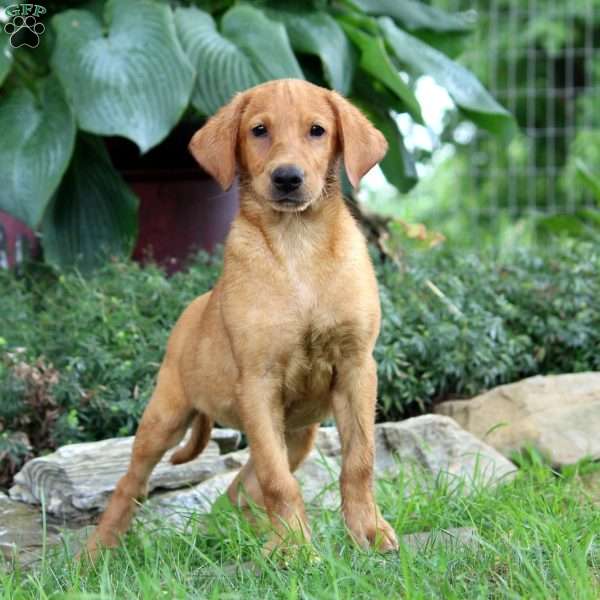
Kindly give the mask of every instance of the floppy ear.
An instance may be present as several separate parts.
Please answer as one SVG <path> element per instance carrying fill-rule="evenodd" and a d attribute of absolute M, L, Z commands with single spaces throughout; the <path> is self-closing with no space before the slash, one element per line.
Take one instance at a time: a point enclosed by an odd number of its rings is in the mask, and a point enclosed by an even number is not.
<path fill-rule="evenodd" d="M 361 111 L 336 92 L 330 92 L 330 97 L 336 116 L 339 140 L 342 151 L 345 169 L 349 180 L 354 188 L 358 187 L 361 179 L 370 169 L 383 159 L 387 151 L 388 145 L 386 140 L 382 133 L 371 124 Z"/>
<path fill-rule="evenodd" d="M 237 94 L 232 100 L 207 121 L 205 125 L 194 134 L 188 147 L 190 152 L 203 169 L 219 182 L 224 191 L 229 189 L 234 182 L 236 171 L 236 150 L 240 118 L 244 100 L 244 94 Z"/>

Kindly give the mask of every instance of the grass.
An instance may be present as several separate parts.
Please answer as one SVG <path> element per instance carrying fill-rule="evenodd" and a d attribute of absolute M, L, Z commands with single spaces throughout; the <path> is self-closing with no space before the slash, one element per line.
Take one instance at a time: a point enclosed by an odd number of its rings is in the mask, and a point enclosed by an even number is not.
<path fill-rule="evenodd" d="M 462 526 L 475 527 L 481 540 L 476 546 L 437 544 L 418 550 L 404 545 L 398 554 L 384 556 L 359 550 L 349 542 L 337 511 L 311 511 L 314 543 L 321 561 L 312 564 L 299 558 L 285 568 L 261 556 L 261 541 L 236 514 L 217 505 L 202 527 L 192 522 L 186 532 L 178 532 L 161 523 L 136 527 L 120 550 L 104 555 L 95 568 L 84 573 L 62 549 L 32 572 L 18 571 L 0 576 L 0 598 L 8 600 L 58 598 L 80 599 L 181 598 L 265 599 L 276 598 L 406 598 L 415 599 L 526 598 L 597 599 L 600 595 L 600 514 L 593 494 L 584 482 L 584 472 L 598 468 L 589 462 L 558 474 L 534 456 L 523 461 L 515 480 L 493 489 L 478 488 L 467 496 L 456 493 L 445 481 L 421 482 L 405 499 L 406 477 L 378 482 L 378 497 L 384 513 L 400 534 Z M 240 562 L 252 566 L 235 569 Z"/>

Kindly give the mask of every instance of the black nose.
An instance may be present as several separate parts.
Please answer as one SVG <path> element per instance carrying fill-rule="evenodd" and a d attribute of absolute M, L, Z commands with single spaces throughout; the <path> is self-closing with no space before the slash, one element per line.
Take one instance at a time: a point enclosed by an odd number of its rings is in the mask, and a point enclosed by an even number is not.
<path fill-rule="evenodd" d="M 272 182 L 275 188 L 280 191 L 286 193 L 296 190 L 303 182 L 304 173 L 299 167 L 292 165 L 283 165 L 278 167 L 273 171 L 271 176 Z"/>

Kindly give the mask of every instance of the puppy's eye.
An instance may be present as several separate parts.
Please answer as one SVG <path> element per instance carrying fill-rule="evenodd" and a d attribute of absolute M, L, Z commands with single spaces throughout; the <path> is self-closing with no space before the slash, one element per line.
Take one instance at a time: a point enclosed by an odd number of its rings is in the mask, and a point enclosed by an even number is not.
<path fill-rule="evenodd" d="M 325 129 L 319 125 L 314 124 L 316 125 L 312 125 L 310 131 L 310 135 L 313 137 L 320 137 L 325 133 Z"/>
<path fill-rule="evenodd" d="M 251 129 L 252 134 L 256 137 L 263 137 L 267 135 L 267 129 L 264 125 L 260 124 Z"/>

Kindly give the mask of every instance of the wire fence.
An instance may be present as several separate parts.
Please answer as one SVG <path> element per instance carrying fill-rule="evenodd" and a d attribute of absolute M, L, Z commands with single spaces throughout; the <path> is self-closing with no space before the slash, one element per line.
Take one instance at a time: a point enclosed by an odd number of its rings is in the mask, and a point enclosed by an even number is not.
<path fill-rule="evenodd" d="M 445 0 L 436 4 L 452 11 L 471 11 L 478 19 L 477 43 L 469 45 L 464 56 L 465 63 L 474 69 L 498 101 L 516 116 L 521 133 L 509 144 L 479 129 L 462 151 L 467 157 L 463 184 L 478 199 L 468 207 L 474 216 L 506 214 L 511 216 L 572 214 L 584 208 L 597 207 L 597 201 L 576 176 L 582 164 L 598 172 L 600 151 L 588 148 L 589 143 L 600 143 L 600 138 L 585 137 L 600 130 L 600 3 L 596 0 Z"/>

